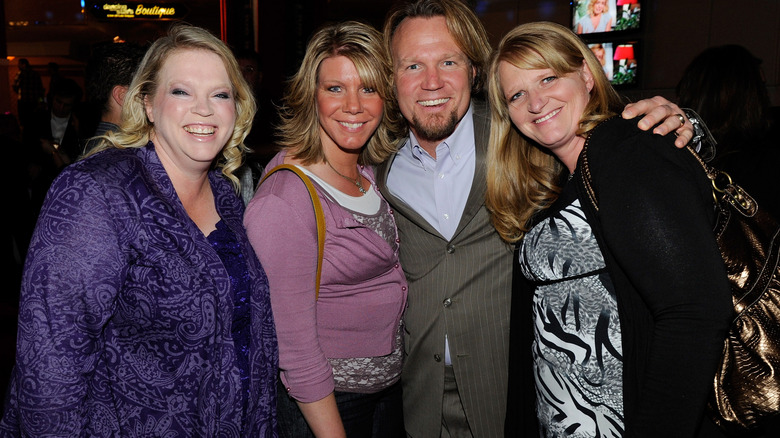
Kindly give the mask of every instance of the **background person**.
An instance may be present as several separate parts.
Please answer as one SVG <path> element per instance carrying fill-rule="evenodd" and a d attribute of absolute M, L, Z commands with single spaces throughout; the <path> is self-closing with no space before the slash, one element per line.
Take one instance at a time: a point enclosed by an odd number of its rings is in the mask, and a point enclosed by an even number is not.
<path fill-rule="evenodd" d="M 93 127 L 91 122 L 86 128 L 93 137 L 87 141 L 83 152 L 87 153 L 99 143 L 99 137 L 110 131 L 115 131 L 119 128 L 123 103 L 134 73 L 146 50 L 137 44 L 124 42 L 123 43 L 107 42 L 94 45 L 92 55 L 87 65 L 85 76 L 86 102 L 88 106 L 98 118 L 97 124 Z"/>
<path fill-rule="evenodd" d="M 602 32 L 610 32 L 614 23 L 614 18 L 609 12 L 609 7 L 606 0 L 589 0 L 587 8 L 587 14 L 577 23 L 577 33 L 582 34 Z"/>
<path fill-rule="evenodd" d="M 397 151 L 377 168 L 377 185 L 394 210 L 401 239 L 401 263 L 409 282 L 409 304 L 404 315 L 404 342 L 406 354 L 402 377 L 406 434 L 412 437 L 469 436 L 493 438 L 502 435 L 506 410 L 509 345 L 509 313 L 511 297 L 512 252 L 493 229 L 484 205 L 486 184 L 486 155 L 489 127 L 487 107 L 481 97 L 490 47 L 484 27 L 469 5 L 459 0 L 417 0 L 400 2 L 390 11 L 384 25 L 385 48 L 393 60 L 393 82 L 399 109 L 405 121 L 398 131 Z M 642 128 L 663 134 L 673 131 L 678 132 L 678 146 L 682 147 L 694 136 L 689 122 L 681 126 L 678 107 L 661 98 L 652 98 L 627 107 L 624 113 L 627 117 L 648 113 L 639 123 Z"/>
<path fill-rule="evenodd" d="M 32 69 L 28 59 L 21 57 L 18 61 L 18 66 L 19 70 L 14 78 L 12 86 L 13 91 L 17 94 L 17 109 L 20 126 L 24 127 L 27 123 L 32 115 L 38 108 L 43 106 L 45 90 L 39 73 Z"/>
<path fill-rule="evenodd" d="M 535 381 L 535 409 L 541 436 L 552 437 L 567 435 L 605 437 L 713 436 L 718 430 L 704 415 L 727 329 L 733 317 L 731 294 L 723 263 L 712 230 L 715 220 L 710 182 L 692 153 L 672 147 L 673 136 L 659 137 L 639 130 L 633 121 L 614 117 L 623 105 L 590 50 L 574 33 L 561 25 L 541 22 L 521 25 L 506 34 L 490 63 L 491 130 L 487 200 L 497 230 L 507 242 L 516 243 L 520 276 L 515 284 L 512 323 L 520 328 L 512 336 L 510 348 L 519 350 L 511 367 L 507 434 L 527 429 L 534 411 L 526 402 Z M 594 209 L 580 175 L 583 165 L 589 169 L 599 209 Z M 580 154 L 585 146 L 589 151 L 585 162 Z"/>
<path fill-rule="evenodd" d="M 608 56 L 607 51 L 604 45 L 600 43 L 594 44 L 589 44 L 589 49 L 593 52 L 600 64 L 608 80 L 612 80 L 613 74 L 613 64 L 611 54 L 611 50 Z"/>
<path fill-rule="evenodd" d="M 262 85 L 263 79 L 263 65 L 262 60 L 258 53 L 252 50 L 233 50 L 243 75 L 252 90 L 258 105 L 251 131 L 244 142 L 250 150 L 243 165 L 237 172 L 241 181 L 242 191 L 241 195 L 247 205 L 252 198 L 263 171 L 264 167 L 279 149 L 274 143 L 273 130 L 278 123 L 278 115 L 275 106 Z"/>
<path fill-rule="evenodd" d="M 695 110 L 707 122 L 711 132 L 717 142 L 716 155 L 710 164 L 729 173 L 733 179 L 758 200 L 761 207 L 766 208 L 780 219 L 780 184 L 775 176 L 780 163 L 780 124 L 771 116 L 770 101 L 760 61 L 747 48 L 737 45 L 726 45 L 709 48 L 697 55 L 687 67 L 677 86 L 678 105 Z"/>
<path fill-rule="evenodd" d="M 30 194 L 35 216 L 36 218 L 52 182 L 64 167 L 76 160 L 81 151 L 82 137 L 80 127 L 80 120 L 76 114 L 75 109 L 81 100 L 82 90 L 76 82 L 69 78 L 63 78 L 50 90 L 51 100 L 46 109 L 40 108 L 31 115 L 22 130 L 22 141 L 28 157 L 28 172 L 30 179 Z"/>
<path fill-rule="evenodd" d="M 16 363 L 0 432 L 13 436 L 121 436 L 136 435 L 224 437 L 275 436 L 275 385 L 278 356 L 266 276 L 249 243 L 241 222 L 244 210 L 233 171 L 240 165 L 243 153 L 242 141 L 250 127 L 255 104 L 232 54 L 221 41 L 203 29 L 179 25 L 153 44 L 144 58 L 126 96 L 120 130 L 109 133 L 94 154 L 64 169 L 52 186 L 34 232 L 26 263 L 20 301 Z"/>
<path fill-rule="evenodd" d="M 375 187 L 371 165 L 381 162 L 394 150 L 390 135 L 393 123 L 389 80 L 389 64 L 382 49 L 381 36 L 374 28 L 355 22 L 347 22 L 322 28 L 309 41 L 302 64 L 290 82 L 281 112 L 280 143 L 284 148 L 267 166 L 267 171 L 281 163 L 297 165 L 313 182 L 324 211 L 326 232 L 319 298 L 315 297 L 317 249 L 316 222 L 309 194 L 298 177 L 289 171 L 276 172 L 261 184 L 243 219 L 251 241 L 267 271 L 279 339 L 281 376 L 278 415 L 282 437 L 404 437 L 400 385 L 402 361 L 401 316 L 406 304 L 407 284 L 398 260 L 399 240 L 392 211 Z"/>

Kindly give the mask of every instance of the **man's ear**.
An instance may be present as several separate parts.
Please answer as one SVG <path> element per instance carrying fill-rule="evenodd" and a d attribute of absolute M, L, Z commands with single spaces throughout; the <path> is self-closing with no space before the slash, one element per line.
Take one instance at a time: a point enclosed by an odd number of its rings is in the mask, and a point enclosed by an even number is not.
<path fill-rule="evenodd" d="M 121 107 L 123 104 L 124 99 L 129 87 L 124 85 L 117 85 L 112 88 L 111 93 L 111 97 L 117 105 Z"/>

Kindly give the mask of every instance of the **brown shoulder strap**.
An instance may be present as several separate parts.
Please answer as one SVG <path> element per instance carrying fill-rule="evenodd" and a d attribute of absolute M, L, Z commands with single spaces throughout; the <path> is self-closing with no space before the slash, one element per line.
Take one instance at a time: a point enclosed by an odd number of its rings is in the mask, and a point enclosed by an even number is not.
<path fill-rule="evenodd" d="M 290 164 L 280 164 L 269 171 L 262 177 L 260 184 L 272 174 L 279 170 L 289 170 L 296 174 L 304 183 L 310 195 L 314 209 L 317 227 L 318 245 L 318 253 L 315 288 L 315 300 L 318 299 L 324 250 L 325 234 L 325 222 L 321 204 L 315 188 L 308 176 L 302 170 L 295 166 Z"/>

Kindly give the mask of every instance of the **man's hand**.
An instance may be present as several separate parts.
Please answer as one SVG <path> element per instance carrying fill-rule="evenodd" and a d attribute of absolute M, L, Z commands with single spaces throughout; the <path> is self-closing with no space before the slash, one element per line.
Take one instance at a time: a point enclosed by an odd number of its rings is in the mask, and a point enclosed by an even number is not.
<path fill-rule="evenodd" d="M 685 147 L 694 136 L 693 126 L 684 114 L 684 112 L 675 104 L 660 96 L 656 96 L 649 99 L 644 99 L 634 103 L 628 104 L 621 115 L 626 119 L 630 119 L 640 115 L 645 115 L 638 123 L 638 127 L 643 130 L 647 130 L 653 127 L 653 133 L 661 135 L 665 135 L 673 131 L 677 137 L 675 141 L 675 145 L 680 148 Z"/>

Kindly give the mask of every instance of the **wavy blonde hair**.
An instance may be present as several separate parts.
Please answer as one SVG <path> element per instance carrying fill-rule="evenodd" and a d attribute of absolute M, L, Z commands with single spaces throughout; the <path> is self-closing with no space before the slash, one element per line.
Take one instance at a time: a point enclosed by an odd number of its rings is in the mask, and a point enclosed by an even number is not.
<path fill-rule="evenodd" d="M 395 134 L 400 118 L 389 83 L 390 63 L 383 49 L 381 34 L 371 26 L 355 21 L 348 21 L 322 27 L 310 39 L 300 68 L 290 81 L 280 109 L 280 123 L 278 128 L 279 144 L 288 150 L 291 156 L 306 164 L 321 162 L 325 160 L 320 134 L 320 128 L 316 102 L 319 68 L 325 59 L 342 55 L 352 61 L 364 86 L 375 89 L 383 101 L 383 118 L 379 126 L 360 153 L 358 160 L 359 164 L 374 165 L 383 162 L 395 151 Z"/>
<path fill-rule="evenodd" d="M 600 63 L 592 52 L 579 37 L 566 27 L 550 22 L 536 22 L 521 25 L 510 31 L 502 40 L 491 58 L 488 70 L 488 90 L 491 112 L 491 127 L 488 154 L 488 166 L 486 202 L 494 226 L 505 241 L 515 243 L 523 237 L 533 216 L 548 207 L 560 194 L 558 182 L 564 168 L 557 158 L 521 134 L 510 120 L 506 99 L 500 85 L 499 66 L 500 62 L 507 62 L 521 69 L 551 69 L 559 77 L 580 70 L 585 62 L 593 75 L 594 85 L 590 93 L 590 99 L 583 112 L 577 135 L 586 136 L 598 123 L 619 112 L 623 104 L 604 74 Z"/>
<path fill-rule="evenodd" d="M 159 74 L 164 64 L 174 52 L 184 50 L 204 50 L 215 54 L 222 60 L 233 88 L 232 92 L 236 108 L 236 117 L 233 133 L 213 164 L 230 181 L 237 192 L 240 188 L 239 178 L 233 173 L 243 164 L 245 155 L 249 149 L 243 143 L 251 128 L 256 108 L 256 104 L 250 88 L 243 76 L 233 53 L 222 41 L 205 29 L 178 22 L 172 26 L 166 35 L 158 39 L 150 46 L 138 67 L 124 99 L 121 116 L 122 121 L 117 131 L 108 133 L 102 137 L 98 146 L 89 155 L 110 148 L 137 148 L 145 146 L 150 140 L 154 131 L 154 126 L 148 119 L 145 108 L 145 98 L 152 99 L 158 90 L 159 82 Z"/>

